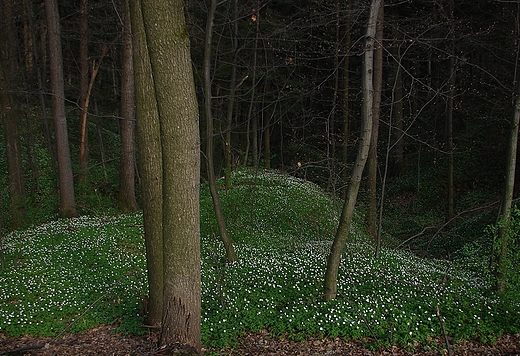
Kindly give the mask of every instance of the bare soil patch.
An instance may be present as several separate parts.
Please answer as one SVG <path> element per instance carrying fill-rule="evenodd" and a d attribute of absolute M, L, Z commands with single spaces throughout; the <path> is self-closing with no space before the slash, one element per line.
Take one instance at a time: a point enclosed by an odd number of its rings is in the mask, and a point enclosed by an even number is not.
<path fill-rule="evenodd" d="M 0 355 L 81 356 L 87 355 L 110 356 L 134 356 L 157 355 L 161 354 L 156 346 L 157 340 L 157 334 L 152 332 L 145 336 L 128 336 L 115 333 L 115 326 L 102 326 L 81 334 L 67 335 L 55 342 L 50 338 L 24 336 L 16 339 L 0 333 Z M 203 355 L 212 356 L 222 355 L 237 356 L 258 356 L 262 355 L 277 356 L 287 355 L 304 356 L 335 355 L 369 356 L 384 355 L 406 356 L 417 355 L 433 356 L 438 355 L 447 355 L 446 346 L 441 340 L 432 340 L 427 346 L 417 345 L 404 348 L 396 346 L 381 350 L 370 350 L 362 340 L 322 339 L 311 339 L 303 341 L 294 341 L 272 336 L 263 330 L 262 332 L 247 334 L 233 347 L 228 347 L 221 349 L 203 348 Z M 520 356 L 520 334 L 518 335 L 503 335 L 494 345 L 488 345 L 473 341 L 464 341 L 451 346 L 452 355 L 501 356 Z"/>

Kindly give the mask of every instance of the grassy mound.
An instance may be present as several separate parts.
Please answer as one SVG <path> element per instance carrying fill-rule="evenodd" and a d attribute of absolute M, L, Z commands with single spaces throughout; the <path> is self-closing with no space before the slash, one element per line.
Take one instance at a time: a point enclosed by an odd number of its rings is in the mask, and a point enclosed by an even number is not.
<path fill-rule="evenodd" d="M 334 302 L 321 302 L 321 286 L 328 252 L 338 220 L 339 206 L 316 185 L 274 172 L 245 170 L 234 173 L 232 189 L 221 189 L 221 197 L 230 235 L 234 240 L 239 261 L 230 265 L 225 262 L 207 186 L 201 189 L 202 342 L 210 347 L 230 344 L 245 331 L 269 330 L 274 333 L 297 339 L 312 335 L 351 338 L 365 337 L 379 344 L 412 344 L 416 341 L 423 343 L 442 335 L 440 314 L 447 333 L 457 339 L 479 337 L 490 341 L 504 332 L 515 333 L 520 331 L 520 307 L 518 299 L 499 299 L 490 292 L 490 277 L 486 272 L 486 261 L 477 255 L 465 254 L 464 260 L 453 262 L 421 259 L 403 251 L 383 249 L 380 259 L 373 259 L 374 251 L 358 224 L 354 222 L 350 240 L 345 250 L 339 278 L 339 297 Z M 146 293 L 146 280 L 142 220 L 141 213 L 131 215 L 105 218 L 89 217 L 54 222 L 8 235 L 4 240 L 6 270 L 0 271 L 0 331 L 16 336 L 23 334 L 56 335 L 68 327 L 75 332 L 103 323 L 120 323 L 123 331 L 140 332 L 139 298 Z"/>

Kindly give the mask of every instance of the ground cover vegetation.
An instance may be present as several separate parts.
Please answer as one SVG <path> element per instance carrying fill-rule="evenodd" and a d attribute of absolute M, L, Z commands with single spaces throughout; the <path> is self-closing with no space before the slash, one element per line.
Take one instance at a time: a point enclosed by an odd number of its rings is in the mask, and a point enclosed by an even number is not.
<path fill-rule="evenodd" d="M 240 170 L 232 176 L 232 189 L 222 191 L 223 208 L 230 220 L 228 226 L 240 260 L 229 265 L 216 234 L 217 228 L 208 187 L 203 185 L 201 192 L 202 310 L 202 343 L 210 347 L 222 347 L 236 342 L 243 333 L 267 330 L 278 336 L 298 340 L 312 337 L 364 338 L 370 348 L 398 344 L 410 347 L 416 342 L 434 346 L 444 330 L 455 340 L 479 338 L 490 343 L 503 333 L 519 333 L 520 305 L 517 292 L 505 299 L 491 292 L 492 280 L 485 255 L 468 247 L 458 252 L 452 261 L 420 258 L 407 251 L 384 248 L 379 258 L 374 260 L 374 249 L 358 215 L 355 221 L 340 270 L 339 296 L 335 301 L 323 302 L 321 286 L 327 255 L 338 218 L 339 203 L 316 185 L 275 171 Z M 5 268 L 0 275 L 3 288 L 0 300 L 0 331 L 16 337 L 25 334 L 55 336 L 65 332 L 78 332 L 103 324 L 118 324 L 122 333 L 144 333 L 141 298 L 147 293 L 142 218 L 141 212 L 128 215 L 110 216 L 90 216 L 60 220 L 10 233 L 4 239 Z"/>

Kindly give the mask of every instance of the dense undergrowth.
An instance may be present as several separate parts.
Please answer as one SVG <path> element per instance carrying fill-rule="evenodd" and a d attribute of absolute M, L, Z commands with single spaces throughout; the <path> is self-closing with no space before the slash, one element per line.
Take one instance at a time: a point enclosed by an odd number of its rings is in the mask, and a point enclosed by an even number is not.
<path fill-rule="evenodd" d="M 296 339 L 312 336 L 327 336 L 370 340 L 373 346 L 392 344 L 413 345 L 414 341 L 426 344 L 443 335 L 442 328 L 454 339 L 479 338 L 491 342 L 501 334 L 520 332 L 520 300 L 518 293 L 499 298 L 491 290 L 491 277 L 487 271 L 487 258 L 475 243 L 455 252 L 453 261 L 420 258 L 403 250 L 383 249 L 380 257 L 375 260 L 373 248 L 362 227 L 359 216 L 355 220 L 341 266 L 338 299 L 331 302 L 321 302 L 321 287 L 327 255 L 338 221 L 340 205 L 314 184 L 274 172 L 245 170 L 234 172 L 232 189 L 221 189 L 221 196 L 230 234 L 240 261 L 227 265 L 219 239 L 208 189 L 203 185 L 201 194 L 202 342 L 208 346 L 222 346 L 232 343 L 245 331 L 269 330 L 274 334 Z M 89 217 L 57 221 L 10 233 L 4 239 L 5 269 L 0 272 L 0 331 L 15 336 L 26 334 L 55 336 L 64 331 L 78 332 L 100 324 L 119 323 L 121 332 L 143 333 L 140 300 L 146 293 L 146 283 L 142 215 L 135 213 L 127 216 Z"/>

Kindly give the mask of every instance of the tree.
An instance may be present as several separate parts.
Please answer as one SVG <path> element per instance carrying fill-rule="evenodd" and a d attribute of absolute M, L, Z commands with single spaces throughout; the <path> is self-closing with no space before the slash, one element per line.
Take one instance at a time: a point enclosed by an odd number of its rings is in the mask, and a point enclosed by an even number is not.
<path fill-rule="evenodd" d="M 199 118 L 190 55 L 190 44 L 184 16 L 184 2 L 180 0 L 166 2 L 159 0 L 150 0 L 140 4 L 135 2 L 134 6 L 140 6 L 145 32 L 159 117 L 162 160 L 162 192 L 163 282 L 163 313 L 159 343 L 162 348 L 177 345 L 186 345 L 192 354 L 201 354 L 200 335 L 200 228 L 199 210 L 200 148 L 198 122 Z"/>
<path fill-rule="evenodd" d="M 258 168 L 258 119 L 253 111 L 255 104 L 256 87 L 258 80 L 257 76 L 258 64 L 258 42 L 260 41 L 259 37 L 260 11 L 259 7 L 256 7 L 252 16 L 252 20 L 255 24 L 255 32 L 252 69 L 252 79 L 251 96 L 248 109 L 246 129 L 246 145 L 243 165 L 247 166 L 248 162 L 249 152 L 251 144 L 251 139 L 252 137 L 253 164 L 254 168 Z"/>
<path fill-rule="evenodd" d="M 374 53 L 374 65 L 373 76 L 374 94 L 372 106 L 372 131 L 369 154 L 367 164 L 367 196 L 368 204 L 366 216 L 366 224 L 368 232 L 377 241 L 377 192 L 378 160 L 378 142 L 380 107 L 381 101 L 383 61 L 383 32 L 384 10 L 383 3 L 379 9 L 379 13 L 376 28 L 376 33 Z M 379 254 L 379 241 L 376 242 L 376 258 Z"/>
<path fill-rule="evenodd" d="M 510 122 L 510 129 L 507 156 L 504 189 L 502 195 L 500 211 L 500 225 L 498 231 L 498 238 L 494 247 L 495 255 L 491 257 L 495 259 L 495 268 L 494 272 L 496 279 L 496 288 L 499 293 L 505 293 L 508 280 L 508 269 L 510 269 L 510 233 L 511 214 L 515 181 L 516 165 L 518 146 L 518 140 L 520 120 L 520 87 L 519 80 L 517 76 L 519 65 L 520 44 L 517 39 L 516 45 L 517 47 L 516 52 L 517 58 L 515 63 L 516 67 L 514 82 L 516 86 L 516 97 L 514 102 L 513 113 Z M 520 7 L 517 7 L 516 14 L 516 35 L 519 35 L 518 31 L 520 23 Z"/>
<path fill-rule="evenodd" d="M 350 67 L 350 56 L 348 52 L 351 44 L 351 26 L 350 15 L 348 13 L 347 18 L 344 50 L 348 53 L 344 57 L 343 72 L 344 91 L 343 98 L 343 106 L 342 143 L 342 151 L 341 184 L 342 185 L 341 192 L 341 199 L 346 200 L 348 173 L 347 175 L 348 152 L 349 124 L 349 110 L 350 92 L 349 88 L 350 82 L 350 77 L 349 73 Z M 351 4 L 349 1 L 347 4 L 347 11 L 350 12 Z"/>
<path fill-rule="evenodd" d="M 26 215 L 25 202 L 26 204 L 26 195 L 24 174 L 19 131 L 18 127 L 20 120 L 18 100 L 16 99 L 15 78 L 18 68 L 16 51 L 15 48 L 17 43 L 13 26 L 12 2 L 3 0 L 1 3 L 0 13 L 2 24 L 0 32 L 0 112 L 7 157 L 8 184 L 11 209 L 11 227 L 14 229 L 19 228 L 23 225 Z"/>
<path fill-rule="evenodd" d="M 404 107 L 403 102 L 404 99 L 403 94 L 403 73 L 401 57 L 401 44 L 397 43 L 393 47 L 393 55 L 395 58 L 395 80 L 393 94 L 394 98 L 393 101 L 394 129 L 393 129 L 395 152 L 393 173 L 396 177 L 402 174 L 405 168 L 404 155 L 404 124 L 403 111 Z"/>
<path fill-rule="evenodd" d="M 505 187 L 503 192 L 501 208 L 501 225 L 498 231 L 498 235 L 497 248 L 498 252 L 496 258 L 496 288 L 499 293 L 505 293 L 508 278 L 509 240 L 512 204 L 515 181 L 516 161 L 518 141 L 518 135 L 520 120 L 520 92 L 515 99 L 514 112 L 511 122 L 511 127 L 510 131 L 508 155 L 506 168 Z"/>
<path fill-rule="evenodd" d="M 61 42 L 61 35 L 58 6 L 56 0 L 45 0 L 45 5 L 48 33 L 49 59 L 50 67 L 50 74 L 52 101 L 52 112 L 54 119 L 55 136 L 58 168 L 60 204 L 59 208 L 60 216 L 66 218 L 77 216 L 74 192 L 73 175 L 70 155 L 67 124 L 65 110 L 64 80 L 63 73 L 63 64 Z"/>
<path fill-rule="evenodd" d="M 204 82 L 205 104 L 206 126 L 206 135 L 207 139 L 206 146 L 206 163 L 209 187 L 214 207 L 220 237 L 224 245 L 228 262 L 235 262 L 237 259 L 232 242 L 228 234 L 219 194 L 217 188 L 214 170 L 214 161 L 213 154 L 214 138 L 212 106 L 211 73 L 211 60 L 212 40 L 214 17 L 217 4 L 217 0 L 211 0 L 207 21 L 206 30 L 205 52 L 204 59 Z"/>
<path fill-rule="evenodd" d="M 135 193 L 135 136 L 134 132 L 135 124 L 135 108 L 134 77 L 132 59 L 132 44 L 129 8 L 128 0 L 124 0 L 124 4 L 123 21 L 124 19 L 122 58 L 121 85 L 121 117 L 119 124 L 121 143 L 120 178 L 119 181 L 119 207 L 122 212 L 132 212 L 138 209 Z"/>
<path fill-rule="evenodd" d="M 228 100 L 226 114 L 227 126 L 224 137 L 225 173 L 225 184 L 226 188 L 230 188 L 231 184 L 232 159 L 231 148 L 231 133 L 233 118 L 235 98 L 236 89 L 237 65 L 238 43 L 238 0 L 233 0 L 233 27 L 231 39 L 232 44 L 233 60 L 231 65 L 230 84 L 229 83 L 230 89 L 229 94 L 227 100 Z"/>
<path fill-rule="evenodd" d="M 142 16 L 140 0 L 130 1 L 130 6 L 133 46 L 133 54 L 135 86 L 137 135 L 139 154 L 139 167 L 141 178 L 141 184 L 147 267 L 149 291 L 147 323 L 153 326 L 161 325 L 163 306 L 163 269 L 162 206 L 162 160 L 160 126 L 152 72 L 148 51 L 144 26 Z"/>
<path fill-rule="evenodd" d="M 445 140 L 447 160 L 446 185 L 447 185 L 446 204 L 446 215 L 445 219 L 449 226 L 451 221 L 455 215 L 454 202 L 455 191 L 454 182 L 454 139 L 453 135 L 454 117 L 454 109 L 455 104 L 454 100 L 456 93 L 456 70 L 457 64 L 456 55 L 457 51 L 456 44 L 456 28 L 454 14 L 454 5 L 453 0 L 449 0 L 447 13 L 442 12 L 446 20 L 449 24 L 450 38 L 448 43 L 449 61 L 449 77 L 446 81 L 448 85 L 448 90 L 445 107 Z"/>
<path fill-rule="evenodd" d="M 80 123 L 79 134 L 80 138 L 79 151 L 79 180 L 82 184 L 86 183 L 86 179 L 88 166 L 88 110 L 90 93 L 92 86 L 90 85 L 89 74 L 88 43 L 89 34 L 88 27 L 88 11 L 89 5 L 88 0 L 81 0 L 79 7 L 79 17 L 78 21 L 79 33 L 79 58 L 78 62 L 79 66 L 79 93 L 78 104 L 80 111 L 79 118 Z"/>
<path fill-rule="evenodd" d="M 349 185 L 346 199 L 344 203 L 338 228 L 328 257 L 324 283 L 324 293 L 323 297 L 325 301 L 335 299 L 337 295 L 337 282 L 339 266 L 343 249 L 349 234 L 351 221 L 353 216 L 362 175 L 368 155 L 372 131 L 373 97 L 374 46 L 377 20 L 382 0 L 374 0 L 371 2 L 369 18 L 367 25 L 364 54 L 363 75 L 363 113 L 361 135 L 359 142 L 359 147 Z"/>

